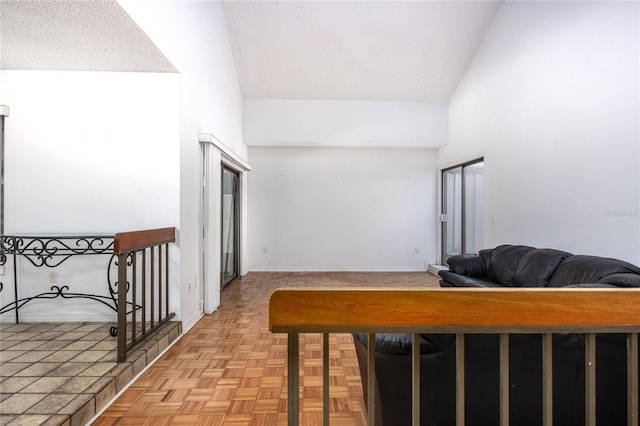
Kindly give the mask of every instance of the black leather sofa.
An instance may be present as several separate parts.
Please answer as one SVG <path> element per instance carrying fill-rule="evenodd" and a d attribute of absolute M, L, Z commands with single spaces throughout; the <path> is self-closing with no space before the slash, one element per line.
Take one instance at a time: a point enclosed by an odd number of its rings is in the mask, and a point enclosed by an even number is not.
<path fill-rule="evenodd" d="M 620 260 L 591 256 L 577 256 L 558 250 L 509 245 L 504 245 L 472 255 L 455 256 L 449 259 L 449 271 L 440 271 L 442 287 L 473 287 L 640 287 L 640 268 Z M 376 334 L 376 426 L 402 426 L 411 424 L 411 334 Z M 455 336 L 448 334 L 422 334 L 421 339 L 421 425 L 455 426 Z M 467 335 L 465 339 L 465 418 L 467 426 L 499 425 L 499 335 Z M 510 335 L 510 424 L 517 426 L 542 426 L 542 339 L 541 335 Z M 554 425 L 584 425 L 584 336 L 580 334 L 555 334 L 553 338 L 553 365 Z M 597 338 L 597 367 L 596 372 L 597 425 L 626 425 L 626 336 L 619 334 L 599 334 Z M 367 389 L 367 335 L 355 333 L 354 340 L 364 389 Z"/>
<path fill-rule="evenodd" d="M 448 259 L 449 270 L 438 272 L 442 279 L 440 283 L 441 287 L 562 287 L 579 285 L 585 287 L 640 287 L 640 268 L 620 260 L 595 256 L 577 255 L 554 249 L 541 249 L 519 245 L 502 245 L 492 249 L 481 250 L 479 254 L 454 256 Z"/>

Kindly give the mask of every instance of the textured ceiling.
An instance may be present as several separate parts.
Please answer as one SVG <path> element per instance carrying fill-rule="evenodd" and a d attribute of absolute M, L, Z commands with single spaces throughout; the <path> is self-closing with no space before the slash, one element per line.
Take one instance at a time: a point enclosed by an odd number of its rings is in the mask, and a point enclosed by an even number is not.
<path fill-rule="evenodd" d="M 259 1 L 227 1 L 222 3 L 231 44 L 243 94 L 247 98 L 338 99 L 363 100 L 407 100 L 412 101 L 449 100 L 497 9 L 499 2 L 479 1 Z"/>
<path fill-rule="evenodd" d="M 479 1 L 248 1 L 231 0 L 221 2 L 243 95 L 249 98 L 444 101 L 450 98 L 497 9 L 499 2 Z M 175 68 L 146 35 L 115 1 L 0 0 L 0 69 L 11 69 L 177 72 Z M 198 2 L 184 2 L 185 7 L 197 7 Z"/>
<path fill-rule="evenodd" d="M 0 1 L 0 69 L 19 70 L 30 69 L 35 70 L 124 71 L 155 72 L 177 72 L 173 66 L 145 34 L 115 1 L 26 1 Z"/>

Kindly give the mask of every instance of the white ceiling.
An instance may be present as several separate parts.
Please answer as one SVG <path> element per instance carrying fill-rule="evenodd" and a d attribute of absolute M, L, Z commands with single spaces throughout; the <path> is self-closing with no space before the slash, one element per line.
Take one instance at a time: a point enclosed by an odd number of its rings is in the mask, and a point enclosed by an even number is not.
<path fill-rule="evenodd" d="M 476 1 L 230 1 L 222 2 L 227 26 L 244 98 L 334 99 L 363 100 L 407 100 L 411 101 L 448 100 L 457 86 L 497 9 L 499 2 Z"/>
<path fill-rule="evenodd" d="M 450 99 L 500 2 L 478 1 L 255 1 L 223 1 L 222 5 L 243 95 L 249 98 L 439 101 Z M 174 67 L 146 35 L 115 1 L 0 1 L 0 69 L 13 69 L 177 72 Z"/>
<path fill-rule="evenodd" d="M 175 68 L 122 8 L 114 1 L 55 1 L 51 0 L 39 1 L 0 1 L 0 69 L 11 70 L 46 70 L 152 72 L 176 72 Z"/>

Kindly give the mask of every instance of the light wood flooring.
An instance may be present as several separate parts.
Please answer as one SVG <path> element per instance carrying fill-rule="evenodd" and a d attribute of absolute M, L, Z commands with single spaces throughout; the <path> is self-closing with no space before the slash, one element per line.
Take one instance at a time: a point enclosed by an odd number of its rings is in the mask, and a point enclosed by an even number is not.
<path fill-rule="evenodd" d="M 280 287 L 438 287 L 438 278 L 430 273 L 354 273 L 251 273 L 229 285 L 222 293 L 221 307 L 214 314 L 205 316 L 119 397 L 93 424 L 98 425 L 167 425 L 171 424 L 240 426 L 245 425 L 287 425 L 286 363 L 287 349 L 287 334 L 271 334 L 268 329 L 268 300 L 272 291 Z M 330 339 L 330 420 L 332 425 L 366 425 L 366 413 L 356 355 L 351 334 L 331 334 Z M 305 334 L 300 339 L 301 362 L 301 425 L 322 425 L 322 336 L 314 334 Z"/>

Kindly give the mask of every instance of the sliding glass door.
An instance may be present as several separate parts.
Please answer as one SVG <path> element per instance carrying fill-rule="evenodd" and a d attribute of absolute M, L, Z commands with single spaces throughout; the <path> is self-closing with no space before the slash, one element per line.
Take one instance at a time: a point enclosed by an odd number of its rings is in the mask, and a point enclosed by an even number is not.
<path fill-rule="evenodd" d="M 221 256 L 221 283 L 223 287 L 239 276 L 239 175 L 233 170 L 223 167 L 222 170 L 222 204 L 221 237 L 222 243 Z"/>
<path fill-rule="evenodd" d="M 462 166 L 453 168 L 442 171 L 442 191 L 443 197 L 441 221 L 442 223 L 442 263 L 445 264 L 448 258 L 462 253 Z"/>
<path fill-rule="evenodd" d="M 482 158 L 473 161 L 442 170 L 442 212 L 441 216 L 442 228 L 442 263 L 446 264 L 448 258 L 455 255 L 467 253 L 477 253 L 482 247 L 483 239 L 484 187 L 484 162 Z"/>

